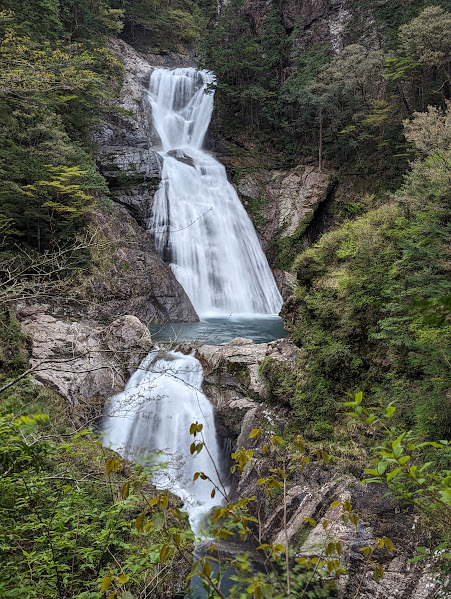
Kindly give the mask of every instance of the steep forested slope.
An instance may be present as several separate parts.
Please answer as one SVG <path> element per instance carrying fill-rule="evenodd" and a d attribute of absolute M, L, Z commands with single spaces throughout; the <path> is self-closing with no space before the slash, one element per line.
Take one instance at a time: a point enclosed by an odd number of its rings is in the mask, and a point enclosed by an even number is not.
<path fill-rule="evenodd" d="M 30 339 L 23 334 L 10 309 L 12 299 L 67 292 L 67 275 L 92 269 L 94 249 L 86 235 L 91 211 L 111 209 L 106 180 L 95 170 L 91 132 L 97 120 L 128 112 L 109 104 L 122 79 L 120 64 L 107 48 L 107 35 L 120 33 L 143 52 L 176 52 L 180 44 L 195 45 L 205 66 L 217 72 L 217 111 L 213 144 L 239 154 L 252 153 L 253 168 L 306 164 L 318 171 L 326 166 L 338 182 L 336 199 L 329 198 L 332 228 L 311 246 L 300 236 L 294 249 L 274 244 L 274 263 L 296 273 L 295 293 L 285 306 L 284 319 L 299 349 L 296 360 L 265 360 L 261 370 L 268 389 L 268 403 L 290 406 L 283 439 L 271 430 L 270 467 L 284 465 L 304 443 L 298 433 L 313 443 L 309 456 L 321 456 L 312 478 L 345 476 L 351 462 L 354 473 L 365 465 L 376 441 L 395 457 L 376 460 L 376 475 L 392 475 L 392 484 L 401 479 L 393 465 L 402 439 L 409 440 L 408 482 L 393 489 L 410 501 L 415 493 L 429 508 L 420 512 L 434 548 L 439 535 L 449 544 L 445 518 L 437 524 L 437 505 L 449 518 L 449 464 L 446 451 L 422 442 L 447 441 L 450 429 L 450 314 L 449 241 L 451 113 L 450 98 L 451 15 L 447 1 L 272 2 L 231 0 L 225 3 L 176 1 L 159 4 L 144 0 L 35 0 L 25 3 L 3 0 L 0 15 L 0 258 L 2 262 L 0 361 L 0 449 L 3 525 L 0 548 L 5 566 L 0 575 L 0 594 L 7 597 L 99 597 L 168 596 L 183 588 L 186 573 L 178 550 L 190 554 L 192 538 L 175 501 L 144 486 L 149 472 L 133 471 L 104 451 L 85 429 L 98 414 L 97 402 L 75 407 L 27 378 Z M 363 390 L 366 404 L 393 417 L 391 434 L 375 418 L 359 427 L 345 415 L 344 400 Z M 278 469 L 268 479 L 269 491 L 260 504 L 268 511 L 287 489 Z M 329 596 L 327 588 L 309 587 L 312 573 L 301 572 L 298 580 L 313 594 Z M 344 464 L 326 463 L 327 447 L 337 451 Z M 246 514 L 233 524 L 246 536 Z M 236 452 L 238 471 L 250 454 Z M 287 485 L 298 484 L 300 475 L 292 470 Z M 246 589 L 256 597 L 266 581 Z M 226 525 L 218 530 L 220 539 L 232 534 Z M 284 547 L 272 548 L 279 561 Z M 121 261 L 118 270 L 131 268 L 128 261 Z M 415 474 L 424 467 L 428 478 Z"/>

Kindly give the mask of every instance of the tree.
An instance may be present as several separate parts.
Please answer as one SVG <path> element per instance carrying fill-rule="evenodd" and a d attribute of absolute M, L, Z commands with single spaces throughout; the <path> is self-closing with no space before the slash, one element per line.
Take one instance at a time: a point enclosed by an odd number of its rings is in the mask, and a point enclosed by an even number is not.
<path fill-rule="evenodd" d="M 449 210 L 450 204 L 449 190 L 451 185 L 451 102 L 447 100 L 445 110 L 431 106 L 423 113 L 414 113 L 412 120 L 404 122 L 406 139 L 413 144 L 417 152 L 417 156 L 412 165 L 412 169 L 406 178 L 404 190 L 415 202 L 431 202 L 435 209 L 446 206 Z"/>
<path fill-rule="evenodd" d="M 419 16 L 413 19 L 408 23 L 400 27 L 398 36 L 400 53 L 419 64 L 425 71 L 424 77 L 430 80 L 432 75 L 432 82 L 437 83 L 437 88 L 433 90 L 444 98 L 450 98 L 451 72 L 451 13 L 444 10 L 438 6 L 429 6 L 422 11 Z"/>
<path fill-rule="evenodd" d="M 92 192 L 96 189 L 107 191 L 102 181 L 91 183 L 92 187 L 90 195 L 84 191 L 81 184 L 87 173 L 76 166 L 69 167 L 46 165 L 47 170 L 50 176 L 49 180 L 42 180 L 32 185 L 28 185 L 23 188 L 24 195 L 32 200 L 31 205 L 27 206 L 24 216 L 29 223 L 36 220 L 38 249 L 41 250 L 41 234 L 42 224 L 48 228 L 47 237 L 47 249 L 51 249 L 57 236 L 61 238 L 63 236 L 67 237 L 70 231 L 82 217 L 91 211 L 95 206 L 95 201 Z"/>

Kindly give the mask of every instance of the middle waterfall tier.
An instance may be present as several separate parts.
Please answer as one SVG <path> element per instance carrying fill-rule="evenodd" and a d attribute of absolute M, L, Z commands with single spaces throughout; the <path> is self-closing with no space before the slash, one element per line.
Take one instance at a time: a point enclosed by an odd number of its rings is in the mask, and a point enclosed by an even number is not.
<path fill-rule="evenodd" d="M 214 77 L 210 72 L 193 69 L 179 69 L 173 70 L 157 69 L 152 73 L 149 92 L 154 123 L 163 145 L 162 181 L 155 196 L 151 220 L 149 224 L 158 251 L 169 265 L 186 292 L 200 317 L 230 314 L 278 314 L 282 305 L 282 299 L 252 224 L 232 185 L 228 182 L 224 166 L 201 149 L 213 110 L 213 92 L 206 93 L 207 88 L 214 83 Z"/>

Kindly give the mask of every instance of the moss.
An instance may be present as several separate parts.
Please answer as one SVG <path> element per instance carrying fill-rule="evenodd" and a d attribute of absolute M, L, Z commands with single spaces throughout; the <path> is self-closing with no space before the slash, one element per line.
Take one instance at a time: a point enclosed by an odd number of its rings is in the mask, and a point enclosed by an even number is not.
<path fill-rule="evenodd" d="M 273 394 L 289 388 L 290 403 L 302 426 L 310 426 L 315 433 L 329 435 L 340 413 L 346 393 L 362 390 L 373 400 L 398 401 L 406 426 L 416 426 L 424 436 L 445 435 L 451 424 L 451 411 L 445 398 L 451 382 L 445 356 L 451 347 L 451 331 L 449 326 L 426 325 L 421 314 L 412 308 L 415 298 L 442 297 L 450 295 L 450 286 L 444 258 L 445 240 L 448 234 L 437 211 L 422 207 L 418 212 L 412 212 L 402 204 L 390 203 L 369 212 L 323 236 L 317 245 L 302 252 L 293 262 L 298 281 L 295 298 L 286 307 L 285 321 L 295 341 L 302 347 L 304 360 L 299 366 L 302 371 L 295 389 L 293 376 L 280 373 L 273 367 L 271 371 Z"/>
<path fill-rule="evenodd" d="M 8 309 L 0 311 L 0 380 L 16 376 L 26 369 L 31 341 L 29 337 L 23 333 L 17 320 L 12 312 Z"/>

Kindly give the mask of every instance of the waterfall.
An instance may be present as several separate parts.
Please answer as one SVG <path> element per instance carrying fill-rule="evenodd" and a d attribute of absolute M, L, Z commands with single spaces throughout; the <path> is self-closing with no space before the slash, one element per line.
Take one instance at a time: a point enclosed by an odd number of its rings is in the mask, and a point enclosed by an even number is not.
<path fill-rule="evenodd" d="M 111 398 L 105 409 L 102 429 L 104 433 L 103 443 L 119 452 L 128 459 L 148 465 L 153 470 L 152 479 L 157 488 L 170 490 L 184 501 L 193 530 L 199 531 L 203 516 L 220 500 L 211 498 L 212 484 L 208 481 L 193 481 L 193 475 L 198 471 L 204 472 L 217 486 L 222 487 L 217 472 L 223 461 L 215 430 L 213 408 L 201 389 L 203 380 L 202 366 L 194 356 L 175 351 L 165 352 L 156 350 L 148 355 L 130 379 L 124 391 Z M 189 431 L 190 425 L 195 422 L 203 424 L 203 434 L 209 452 L 204 449 L 193 457 L 188 450 L 194 438 Z"/>
<path fill-rule="evenodd" d="M 149 225 L 158 250 L 186 291 L 200 317 L 223 315 L 275 315 L 280 311 L 282 300 L 252 224 L 234 189 L 227 180 L 225 167 L 201 149 L 213 110 L 213 92 L 205 93 L 207 87 L 214 83 L 214 76 L 210 72 L 192 69 L 156 70 L 152 73 L 149 92 L 155 128 L 161 138 L 163 163 L 162 180 L 154 200 L 153 212 Z M 139 463 L 152 459 L 153 481 L 159 488 L 169 489 L 184 500 L 193 530 L 198 532 L 203 517 L 218 500 L 211 499 L 212 483 L 202 480 L 192 481 L 195 471 L 203 471 L 217 486 L 222 487 L 218 476 L 223 460 L 216 436 L 213 409 L 202 391 L 202 368 L 196 357 L 174 351 L 166 352 L 154 351 L 147 356 L 122 393 L 111 398 L 105 407 L 103 425 L 104 443 Z M 191 456 L 189 449 L 193 438 L 189 433 L 190 425 L 196 421 L 203 424 L 203 432 L 208 452 L 204 449 L 197 455 Z"/>
<path fill-rule="evenodd" d="M 163 163 L 161 184 L 155 196 L 151 220 L 149 226 L 158 251 L 169 265 L 187 293 L 200 318 L 217 315 L 242 314 L 278 314 L 282 305 L 282 299 L 252 224 L 232 185 L 228 182 L 224 166 L 201 148 L 208 128 L 213 108 L 213 92 L 204 93 L 214 82 L 213 73 L 186 68 L 173 70 L 157 69 L 151 75 L 149 94 L 155 128 L 161 138 Z"/>

